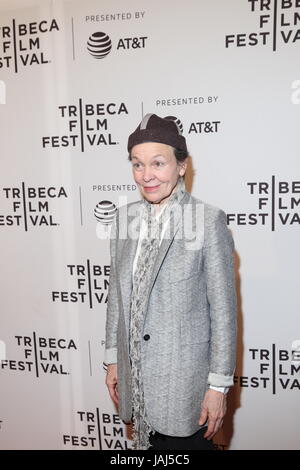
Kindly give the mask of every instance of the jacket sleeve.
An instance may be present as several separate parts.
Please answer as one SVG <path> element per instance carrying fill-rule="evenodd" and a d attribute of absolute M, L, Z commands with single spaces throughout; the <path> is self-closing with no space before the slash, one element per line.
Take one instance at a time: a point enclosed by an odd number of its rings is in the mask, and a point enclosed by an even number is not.
<path fill-rule="evenodd" d="M 225 212 L 219 209 L 213 212 L 207 232 L 206 243 L 204 245 L 204 268 L 206 280 L 207 296 L 210 307 L 210 361 L 209 368 L 208 383 L 213 386 L 229 387 L 233 385 L 233 377 L 236 363 L 237 303 L 234 266 L 234 242 L 230 231 L 227 226 Z"/>
<path fill-rule="evenodd" d="M 117 329 L 119 316 L 118 295 L 117 291 L 116 268 L 116 252 L 118 233 L 118 228 L 119 212 L 117 211 L 112 223 L 110 235 L 110 270 L 107 305 L 106 322 L 105 352 L 103 361 L 105 365 L 110 364 L 117 363 Z"/>

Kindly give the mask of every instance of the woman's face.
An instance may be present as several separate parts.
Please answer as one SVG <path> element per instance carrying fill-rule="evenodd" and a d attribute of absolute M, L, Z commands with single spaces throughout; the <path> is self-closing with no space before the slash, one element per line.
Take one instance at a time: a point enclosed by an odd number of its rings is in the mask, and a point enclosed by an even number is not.
<path fill-rule="evenodd" d="M 142 196 L 150 202 L 158 204 L 166 202 L 171 195 L 177 183 L 179 176 L 183 176 L 186 170 L 187 163 L 187 159 L 183 162 L 178 163 L 174 153 L 174 149 L 170 146 L 165 144 L 152 142 L 148 142 L 136 145 L 131 150 L 132 167 L 134 179 L 140 189 Z"/>

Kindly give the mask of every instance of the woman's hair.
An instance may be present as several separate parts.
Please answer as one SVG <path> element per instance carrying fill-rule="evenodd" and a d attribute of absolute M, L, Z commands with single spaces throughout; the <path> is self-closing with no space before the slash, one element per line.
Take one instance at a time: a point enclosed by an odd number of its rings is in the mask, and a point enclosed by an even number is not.
<path fill-rule="evenodd" d="M 183 161 L 189 156 L 187 151 L 175 148 L 174 149 L 174 153 L 178 163 Z"/>
<path fill-rule="evenodd" d="M 176 148 L 173 147 L 175 158 L 176 156 L 177 163 L 183 162 L 189 155 L 188 156 L 188 152 L 180 149 Z M 131 155 L 131 153 L 129 153 L 128 158 L 129 162 L 130 161 L 132 160 Z"/>

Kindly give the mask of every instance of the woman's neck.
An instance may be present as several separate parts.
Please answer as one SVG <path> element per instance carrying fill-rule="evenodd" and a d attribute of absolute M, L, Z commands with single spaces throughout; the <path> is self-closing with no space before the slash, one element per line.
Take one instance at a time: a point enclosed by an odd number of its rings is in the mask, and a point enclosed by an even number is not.
<path fill-rule="evenodd" d="M 173 189 L 170 195 L 169 196 L 158 203 L 153 203 L 153 204 L 155 208 L 155 212 L 158 216 L 165 207 L 172 194 L 176 191 L 178 184 L 176 184 Z"/>

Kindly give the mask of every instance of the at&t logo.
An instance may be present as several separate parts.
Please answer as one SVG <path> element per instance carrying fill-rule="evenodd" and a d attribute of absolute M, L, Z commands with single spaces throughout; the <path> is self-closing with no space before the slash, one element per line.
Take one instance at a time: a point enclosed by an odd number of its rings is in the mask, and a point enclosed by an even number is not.
<path fill-rule="evenodd" d="M 87 43 L 87 50 L 90 55 L 96 59 L 101 59 L 105 58 L 109 55 L 113 48 L 113 43 L 109 35 L 104 32 L 100 32 L 98 31 L 89 36 Z M 134 50 L 145 49 L 146 45 L 147 36 L 141 36 L 139 37 L 131 37 L 121 38 L 117 41 L 116 48 L 117 51 L 122 50 Z"/>

